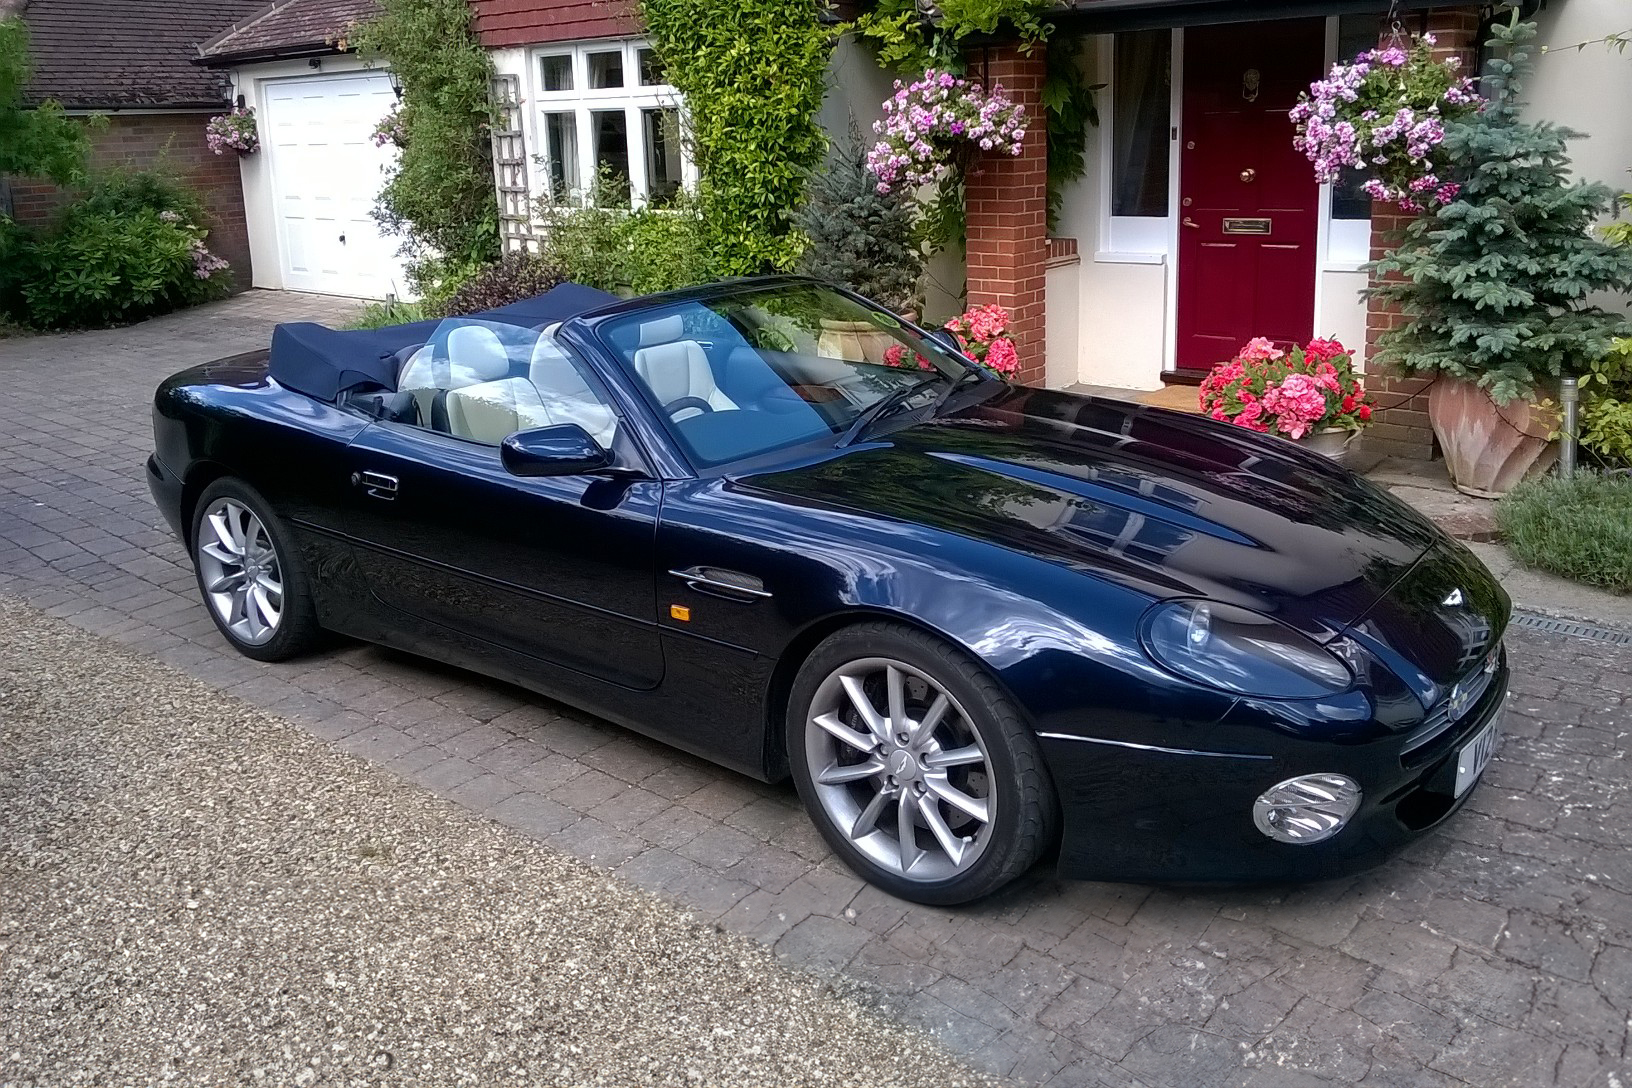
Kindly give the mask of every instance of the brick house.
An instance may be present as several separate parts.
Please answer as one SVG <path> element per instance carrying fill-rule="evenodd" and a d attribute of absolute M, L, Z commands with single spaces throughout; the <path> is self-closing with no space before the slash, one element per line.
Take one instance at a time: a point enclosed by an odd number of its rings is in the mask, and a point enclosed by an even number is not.
<path fill-rule="evenodd" d="M 162 167 L 199 191 L 209 214 L 210 246 L 233 267 L 235 286 L 290 289 L 377 298 L 402 291 L 397 239 L 385 237 L 369 215 L 393 152 L 375 146 L 369 135 L 397 101 L 388 71 L 365 68 L 345 44 L 346 29 L 376 12 L 375 0 L 223 0 L 206 5 L 163 0 L 7 0 L 6 14 L 20 14 L 28 24 L 34 70 L 25 101 L 57 100 L 73 115 L 103 114 L 108 124 L 95 139 L 92 166 Z M 235 105 L 255 107 L 263 148 L 253 155 L 213 154 L 205 143 L 205 122 Z M 68 196 L 48 181 L 15 178 L 0 186 L 0 209 L 26 225 L 47 221 Z"/>
<path fill-rule="evenodd" d="M 227 22 L 260 6 L 265 0 L 220 0 L 205 6 L 177 0 L 10 0 L 6 14 L 21 15 L 30 31 L 33 77 L 23 93 L 26 104 L 55 99 L 72 115 L 103 114 L 108 123 L 94 141 L 92 166 L 163 167 L 196 188 L 209 214 L 210 247 L 230 263 L 238 286 L 248 286 L 252 273 L 244 207 L 234 161 L 209 152 L 203 135 L 206 120 L 229 106 L 227 82 L 220 74 L 190 64 L 197 43 L 216 33 Z M 9 211 L 20 224 L 46 222 L 67 197 L 56 185 L 37 179 L 0 179 L 0 211 Z"/>
<path fill-rule="evenodd" d="M 1090 142 L 1087 174 L 1066 191 L 1055 238 L 1046 232 L 1046 160 L 1042 140 L 1028 140 L 1024 155 L 983 161 L 968 179 L 968 252 L 937 259 L 932 278 L 954 290 L 927 300 L 931 318 L 951 311 L 961 284 L 970 303 L 999 302 L 1013 313 L 1028 383 L 1152 388 L 1197 383 L 1207 368 L 1254 334 L 1292 340 L 1334 334 L 1361 354 L 1396 316 L 1366 307 L 1362 269 L 1402 223 L 1397 209 L 1374 205 L 1352 184 L 1321 187 L 1292 145 L 1285 110 L 1331 64 L 1389 37 L 1391 9 L 1404 33 L 1433 31 L 1441 52 L 1475 64 L 1489 5 L 1377 0 L 1075 0 L 1051 13 L 1056 37 L 1079 39 L 1079 62 L 1099 92 L 1100 128 Z M 692 169 L 675 129 L 680 96 L 662 81 L 632 4 L 597 0 L 471 0 L 479 36 L 492 51 L 510 122 L 495 165 L 510 244 L 524 244 L 528 201 L 558 186 L 582 187 L 602 164 L 627 175 L 635 200 L 688 180 Z M 1632 65 L 1616 55 L 1572 52 L 1545 56 L 1528 92 L 1533 109 L 1598 137 L 1580 146 L 1576 157 L 1586 176 L 1614 180 L 1632 163 L 1632 113 L 1612 104 L 1632 99 Z M 829 132 L 842 135 L 850 117 L 870 126 L 890 84 L 865 50 L 846 40 L 835 49 L 822 121 Z M 1376 373 L 1371 383 L 1391 406 L 1369 433 L 1378 452 L 1428 457 L 1433 443 L 1416 385 Z M 996 40 L 969 50 L 971 73 L 1001 83 L 1035 115 L 1041 112 L 1044 54 Z M 1624 0 L 1550 0 L 1539 13 L 1543 41 L 1568 45 L 1625 28 Z"/>

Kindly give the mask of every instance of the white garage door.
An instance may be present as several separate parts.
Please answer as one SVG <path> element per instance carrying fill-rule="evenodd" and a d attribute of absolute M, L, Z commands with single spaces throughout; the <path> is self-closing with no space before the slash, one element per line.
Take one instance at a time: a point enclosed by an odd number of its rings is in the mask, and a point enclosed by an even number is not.
<path fill-rule="evenodd" d="M 397 101 L 386 74 L 368 72 L 269 82 L 263 90 L 263 140 L 271 154 L 271 171 L 283 280 L 286 289 L 376 298 L 405 293 L 400 260 L 395 254 L 401 240 L 383 234 L 369 214 L 395 155 L 395 148 L 374 146 L 371 132 Z"/>

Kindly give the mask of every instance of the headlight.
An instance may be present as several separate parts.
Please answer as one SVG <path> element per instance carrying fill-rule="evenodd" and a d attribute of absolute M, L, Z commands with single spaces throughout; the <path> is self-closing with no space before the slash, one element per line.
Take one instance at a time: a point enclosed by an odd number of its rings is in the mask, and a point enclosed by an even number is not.
<path fill-rule="evenodd" d="M 1161 603 L 1149 612 L 1143 629 L 1147 651 L 1162 666 L 1193 681 L 1236 694 L 1276 698 L 1317 698 L 1346 690 L 1354 680 L 1344 662 L 1309 638 L 1266 616 L 1227 604 L 1194 600 L 1179 600 Z"/>

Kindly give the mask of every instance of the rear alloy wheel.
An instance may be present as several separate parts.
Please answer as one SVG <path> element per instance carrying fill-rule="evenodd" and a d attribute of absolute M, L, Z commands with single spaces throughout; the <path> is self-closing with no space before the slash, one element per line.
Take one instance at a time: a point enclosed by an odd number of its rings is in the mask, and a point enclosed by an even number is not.
<path fill-rule="evenodd" d="M 284 660 L 310 647 L 318 630 L 299 559 L 278 522 L 259 495 L 245 484 L 229 479 L 210 485 L 196 508 L 193 538 L 194 561 L 201 593 L 213 620 L 232 645 L 247 656 L 264 661 Z"/>
<path fill-rule="evenodd" d="M 970 901 L 994 891 L 1031 867 L 1051 839 L 1056 821 L 1054 796 L 1034 743 L 1013 703 L 990 677 L 952 648 L 915 630 L 883 624 L 864 624 L 840 632 L 816 649 L 797 678 L 790 706 L 789 755 L 797 787 L 814 821 L 838 854 L 863 876 L 899 897 L 940 905 Z"/>

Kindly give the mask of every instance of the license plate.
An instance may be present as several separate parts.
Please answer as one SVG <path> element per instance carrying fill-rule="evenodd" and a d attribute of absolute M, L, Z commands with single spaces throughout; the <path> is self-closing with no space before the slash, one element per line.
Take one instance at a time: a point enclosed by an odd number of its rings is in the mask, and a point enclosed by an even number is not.
<path fill-rule="evenodd" d="M 1457 770 L 1453 794 L 1459 798 L 1477 781 L 1496 750 L 1500 739 L 1500 733 L 1497 720 L 1492 720 L 1475 737 L 1460 748 L 1456 757 Z"/>

